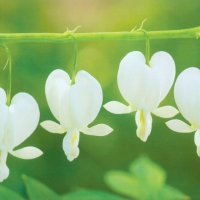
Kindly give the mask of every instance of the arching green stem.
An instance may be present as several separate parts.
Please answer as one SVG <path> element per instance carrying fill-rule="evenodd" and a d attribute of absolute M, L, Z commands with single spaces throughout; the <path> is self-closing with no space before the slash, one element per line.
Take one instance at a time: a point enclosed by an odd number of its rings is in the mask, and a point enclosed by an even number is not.
<path fill-rule="evenodd" d="M 17 43 L 38 42 L 64 43 L 73 42 L 73 38 L 68 36 L 70 35 L 69 34 L 57 33 L 12 33 L 14 34 L 7 33 L 9 34 L 0 33 L 0 43 L 2 44 Z M 73 34 L 76 39 L 77 42 L 94 41 L 126 41 L 141 40 L 145 40 L 146 38 L 143 33 L 134 31 L 136 32 L 124 31 L 126 32 L 104 32 L 82 33 L 75 33 Z M 178 30 L 153 31 L 148 31 L 149 40 L 150 39 L 164 39 L 191 38 L 195 39 L 200 37 L 200 27 L 196 27 L 194 28 Z"/>
<path fill-rule="evenodd" d="M 72 76 L 72 80 L 71 84 L 72 86 L 75 82 L 76 69 L 77 61 L 78 49 L 77 42 L 74 36 L 71 34 L 72 39 L 73 37 L 74 43 L 74 62 Z"/>

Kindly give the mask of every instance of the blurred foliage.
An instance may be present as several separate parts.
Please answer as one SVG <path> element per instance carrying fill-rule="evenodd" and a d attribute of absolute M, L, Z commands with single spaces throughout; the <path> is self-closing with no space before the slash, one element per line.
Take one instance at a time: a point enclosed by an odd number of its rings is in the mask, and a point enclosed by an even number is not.
<path fill-rule="evenodd" d="M 145 156 L 139 156 L 135 161 L 131 163 L 129 167 L 130 173 L 125 173 L 127 172 L 113 170 L 106 173 L 105 178 L 106 184 L 115 191 L 132 199 L 143 200 L 182 200 L 189 200 L 190 198 L 178 190 L 170 186 L 165 184 L 166 174 L 162 168 Z M 125 198 L 104 191 L 94 190 L 78 189 L 74 191 L 64 194 L 60 196 L 53 191 L 45 185 L 38 181 L 30 177 L 23 175 L 22 177 L 26 187 L 27 195 L 29 200 L 88 200 L 101 200 L 105 199 L 114 200 L 125 200 Z M 14 192 L 0 185 L 0 199 L 5 200 L 15 199 L 16 200 L 24 200 L 21 196 Z"/>
<path fill-rule="evenodd" d="M 121 171 L 114 170 L 109 172 L 105 175 L 106 184 L 115 191 L 123 195 L 140 200 L 167 200 L 171 199 L 176 200 L 187 200 L 191 199 L 178 190 L 166 184 L 165 185 L 166 174 L 164 170 L 159 166 L 151 161 L 147 156 L 141 156 L 129 165 L 129 173 Z"/>
<path fill-rule="evenodd" d="M 30 200 L 79 200 L 77 199 L 84 200 L 101 200 L 105 199 L 116 200 L 126 200 L 122 197 L 120 197 L 111 193 L 95 190 L 89 190 L 81 189 L 65 194 L 61 195 L 61 196 L 57 194 L 52 190 L 45 185 L 38 181 L 30 177 L 23 175 L 22 177 L 25 185 L 26 187 L 27 194 L 27 198 Z M 3 200 L 9 200 L 13 199 L 16 200 L 25 200 L 23 197 L 19 195 L 15 192 L 2 186 L 0 186 L 0 199 Z"/>
<path fill-rule="evenodd" d="M 31 137 L 26 140 L 21 146 L 38 146 L 45 154 L 37 159 L 27 161 L 16 158 L 9 155 L 7 163 L 10 170 L 10 177 L 1 184 L 15 191 L 21 195 L 25 195 L 25 188 L 21 179 L 21 174 L 26 174 L 48 185 L 59 194 L 69 191 L 77 187 L 110 191 L 103 181 L 103 176 L 105 172 L 114 168 L 125 170 L 127 165 L 140 154 L 145 153 L 160 165 L 165 168 L 168 173 L 168 183 L 184 192 L 190 196 L 196 198 L 200 197 L 200 160 L 196 154 L 196 149 L 194 142 L 194 134 L 180 134 L 173 132 L 166 127 L 164 119 L 153 116 L 153 128 L 151 134 L 146 143 L 141 142 L 136 135 L 136 126 L 134 120 L 135 113 L 123 115 L 113 115 L 102 108 L 94 124 L 105 123 L 114 128 L 113 132 L 105 137 L 94 137 L 81 134 L 80 145 L 80 156 L 72 162 L 68 161 L 62 149 L 63 136 L 51 134 L 44 130 L 39 126 Z M 72 29 L 81 25 L 77 32 L 129 31 L 137 25 L 138 27 L 144 19 L 147 19 L 143 28 L 148 31 L 191 28 L 199 25 L 200 17 L 199 13 L 200 7 L 200 1 L 196 0 L 118 0 L 42 0 L 29 1 L 25 0 L 1 0 L 0 5 L 0 33 L 45 32 L 65 32 L 67 28 Z M 55 69 L 63 69 L 71 75 L 73 64 L 74 44 L 26 43 L 8 45 L 12 55 L 13 65 L 12 96 L 19 92 L 26 92 L 33 96 L 39 104 L 41 113 L 40 122 L 49 119 L 53 119 L 45 98 L 44 87 L 47 76 Z M 126 103 L 123 99 L 118 89 L 116 76 L 121 59 L 129 52 L 134 50 L 145 52 L 145 41 L 104 41 L 100 42 L 84 42 L 78 43 L 79 52 L 77 70 L 84 69 L 97 79 L 102 86 L 104 94 L 104 104 L 109 101 L 114 100 Z M 200 47 L 199 40 L 193 39 L 177 39 L 169 40 L 150 40 L 151 55 L 158 51 L 166 51 L 170 53 L 175 61 L 177 69 L 176 77 L 186 68 L 193 66 L 200 67 Z M 0 86 L 6 89 L 7 85 L 7 69 L 0 73 Z M 175 105 L 172 88 L 168 96 L 160 105 Z M 6 62 L 6 56 L 4 51 L 0 49 L 0 66 L 4 67 Z"/>

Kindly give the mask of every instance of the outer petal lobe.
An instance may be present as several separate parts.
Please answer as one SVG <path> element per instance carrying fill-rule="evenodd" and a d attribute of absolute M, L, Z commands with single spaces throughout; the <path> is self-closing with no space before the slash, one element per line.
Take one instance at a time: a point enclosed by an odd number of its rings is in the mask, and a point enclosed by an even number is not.
<path fill-rule="evenodd" d="M 132 111 L 130 106 L 127 106 L 119 102 L 115 101 L 111 101 L 111 102 L 106 103 L 104 106 L 105 109 L 112 113 L 117 114 L 121 114 L 133 112 Z"/>
<path fill-rule="evenodd" d="M 9 153 L 16 157 L 23 159 L 33 159 L 38 157 L 42 155 L 44 153 L 41 150 L 35 147 L 26 147 L 22 148 L 18 150 L 13 151 L 9 151 Z"/>
<path fill-rule="evenodd" d="M 82 128 L 81 131 L 86 134 L 89 135 L 99 136 L 103 136 L 107 135 L 113 131 L 113 129 L 107 125 L 103 124 L 100 124 L 96 125 L 90 128 L 86 127 L 87 128 Z"/>
<path fill-rule="evenodd" d="M 8 149 L 12 149 L 16 146 L 20 144 L 30 136 L 36 128 L 38 124 L 39 118 L 39 114 L 40 116 L 38 105 L 34 98 L 28 94 L 26 93 L 17 93 L 13 98 L 11 102 L 11 104 L 9 108 L 9 117 L 8 122 L 5 129 L 6 133 L 4 140 L 4 144 L 6 145 Z"/>
<path fill-rule="evenodd" d="M 52 113 L 57 120 L 61 119 L 60 118 L 59 116 L 60 102 L 60 98 L 64 90 L 68 89 L 71 81 L 69 76 L 65 71 L 61 70 L 55 70 L 48 76 L 45 87 L 45 92 L 48 104 Z"/>
<path fill-rule="evenodd" d="M 75 83 L 75 84 L 71 86 L 69 90 L 64 92 L 61 98 L 60 114 L 61 114 L 60 122 L 63 127 L 65 127 L 65 129 L 69 130 L 86 126 L 92 122 L 96 117 L 101 107 L 103 98 L 102 91 L 101 87 L 98 81 L 88 73 L 84 71 L 79 71 L 76 76 Z"/>
<path fill-rule="evenodd" d="M 0 89 L 0 101 L 4 104 L 6 104 L 6 95 L 5 91 L 1 88 Z"/>
<path fill-rule="evenodd" d="M 135 51 L 126 55 L 122 60 L 119 68 L 117 80 L 118 80 L 118 86 L 121 93 L 125 100 L 132 106 L 136 108 L 140 108 L 142 107 L 144 103 L 144 99 L 149 92 L 151 80 L 151 73 L 150 69 L 145 63 L 145 59 L 142 53 L 140 52 Z"/>
<path fill-rule="evenodd" d="M 175 76 L 175 64 L 173 59 L 169 53 L 161 51 L 156 53 L 152 56 L 150 63 L 151 67 L 152 67 L 153 73 L 160 77 L 160 82 L 161 90 L 159 102 L 161 102 L 165 97 L 169 91 L 173 83 Z"/>
<path fill-rule="evenodd" d="M 163 118 L 170 118 L 174 116 L 180 112 L 175 108 L 171 106 L 162 106 L 164 107 L 160 107 L 153 111 L 151 112 L 155 115 Z"/>
<path fill-rule="evenodd" d="M 176 103 L 181 113 L 184 117 L 184 118 L 188 120 L 192 125 L 200 127 L 200 70 L 196 68 L 192 67 L 183 71 L 179 76 L 175 84 L 174 93 Z"/>
<path fill-rule="evenodd" d="M 167 122 L 166 121 L 166 125 L 172 130 L 176 132 L 185 133 L 187 133 L 195 131 L 196 129 L 193 128 L 184 122 L 180 120 L 176 119 L 172 120 L 171 120 Z"/>
<path fill-rule="evenodd" d="M 58 133 L 63 134 L 61 133 L 67 132 L 66 129 L 64 129 L 61 125 L 54 122 L 50 120 L 47 120 L 39 124 L 43 127 L 43 128 L 52 133 Z"/>

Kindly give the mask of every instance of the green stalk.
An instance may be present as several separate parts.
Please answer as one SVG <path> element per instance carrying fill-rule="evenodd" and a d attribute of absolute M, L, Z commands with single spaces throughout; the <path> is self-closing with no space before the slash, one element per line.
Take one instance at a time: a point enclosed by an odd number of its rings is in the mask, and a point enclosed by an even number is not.
<path fill-rule="evenodd" d="M 74 36 L 72 35 L 70 36 L 73 38 L 74 42 L 74 63 L 72 76 L 72 80 L 71 84 L 72 86 L 75 82 L 76 68 L 77 62 L 78 48 L 76 40 Z"/>
<path fill-rule="evenodd" d="M 59 43 L 63 43 L 74 42 L 73 38 L 69 34 L 63 33 L 65 34 L 55 33 L 16 33 L 12 34 L 0 34 L 0 44 L 18 43 L 33 42 L 42 42 Z M 120 41 L 141 40 L 145 40 L 146 36 L 141 32 L 134 32 L 129 31 L 125 32 L 114 32 L 80 33 L 74 33 L 73 35 L 76 39 L 77 42 L 90 41 Z M 163 39 L 192 38 L 196 38 L 200 37 L 200 27 L 195 27 L 195 28 L 179 30 L 156 31 L 148 31 L 149 40 L 150 39 Z"/>
<path fill-rule="evenodd" d="M 12 61 L 10 52 L 7 46 L 4 46 L 5 52 L 6 50 L 7 55 L 8 63 L 7 61 L 9 69 L 7 70 L 9 70 L 8 74 L 8 78 L 7 93 L 7 100 L 6 102 L 7 106 L 10 106 L 11 94 L 11 82 L 12 68 Z"/>

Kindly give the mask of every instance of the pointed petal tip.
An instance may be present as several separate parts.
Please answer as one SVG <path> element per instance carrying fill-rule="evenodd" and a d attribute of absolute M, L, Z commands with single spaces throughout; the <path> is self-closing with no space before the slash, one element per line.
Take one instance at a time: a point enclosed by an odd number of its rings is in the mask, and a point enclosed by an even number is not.
<path fill-rule="evenodd" d="M 164 118 L 169 118 L 173 117 L 179 113 L 179 112 L 175 107 L 171 106 L 162 106 L 164 107 L 160 107 L 156 109 L 153 111 L 152 112 L 153 114 L 159 117 Z"/>
<path fill-rule="evenodd" d="M 39 157 L 44 153 L 39 149 L 35 147 L 29 146 L 27 147 L 26 147 L 13 151 L 14 150 L 9 151 L 10 154 L 16 157 L 23 159 L 34 159 Z"/>
<path fill-rule="evenodd" d="M 67 132 L 65 128 L 59 124 L 50 120 L 47 120 L 40 123 L 40 124 L 42 127 L 43 128 L 49 132 L 51 133 L 55 133 L 62 134 L 66 132 Z"/>
<path fill-rule="evenodd" d="M 105 124 L 98 124 L 94 126 L 89 128 L 87 127 L 82 128 L 81 131 L 82 132 L 85 134 L 89 135 L 98 136 L 105 136 L 111 133 L 113 130 L 111 127 Z"/>
<path fill-rule="evenodd" d="M 172 119 L 174 120 L 170 120 L 166 122 L 165 123 L 169 129 L 171 129 L 173 131 L 181 133 L 188 133 L 192 132 L 196 130 L 197 129 L 193 128 L 184 122 L 180 120 L 176 119 Z"/>
<path fill-rule="evenodd" d="M 127 106 L 117 101 L 111 101 L 102 106 L 106 109 L 106 110 L 114 114 L 123 114 L 130 113 L 131 111 L 131 107 L 129 106 Z"/>

